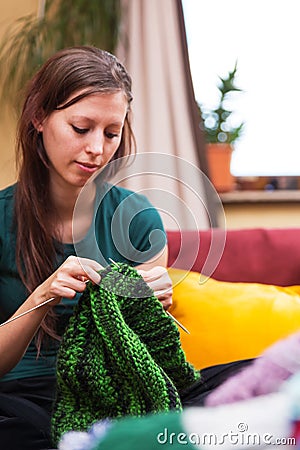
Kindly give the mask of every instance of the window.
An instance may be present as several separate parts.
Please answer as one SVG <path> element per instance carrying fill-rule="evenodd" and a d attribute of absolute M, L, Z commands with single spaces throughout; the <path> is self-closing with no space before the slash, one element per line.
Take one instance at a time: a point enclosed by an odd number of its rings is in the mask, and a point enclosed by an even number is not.
<path fill-rule="evenodd" d="M 244 92 L 231 99 L 230 107 L 235 111 L 236 119 L 245 121 L 245 130 L 240 140 L 236 142 L 231 169 L 234 176 L 300 175 L 300 54 L 299 0 L 182 0 L 187 36 L 191 70 L 196 99 L 199 104 L 209 108 L 213 107 L 218 98 L 218 75 L 223 76 L 233 69 L 236 60 L 238 61 L 237 84 Z"/>

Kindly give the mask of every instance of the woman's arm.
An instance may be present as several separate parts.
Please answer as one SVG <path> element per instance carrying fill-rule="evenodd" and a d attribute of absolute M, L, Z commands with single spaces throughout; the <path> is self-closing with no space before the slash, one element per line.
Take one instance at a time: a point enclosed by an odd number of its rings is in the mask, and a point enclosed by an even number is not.
<path fill-rule="evenodd" d="M 89 280 L 95 283 L 99 283 L 100 279 L 98 272 L 102 267 L 96 262 L 88 259 L 71 256 L 44 282 L 40 284 L 15 313 L 12 317 L 16 316 L 28 310 L 37 306 L 50 298 L 54 297 L 53 301 L 1 327 L 0 328 L 0 377 L 10 371 L 20 360 L 23 356 L 29 344 L 39 328 L 42 321 L 50 308 L 59 303 L 62 297 L 71 299 L 75 296 L 77 292 L 83 292 L 86 286 L 86 281 Z"/>

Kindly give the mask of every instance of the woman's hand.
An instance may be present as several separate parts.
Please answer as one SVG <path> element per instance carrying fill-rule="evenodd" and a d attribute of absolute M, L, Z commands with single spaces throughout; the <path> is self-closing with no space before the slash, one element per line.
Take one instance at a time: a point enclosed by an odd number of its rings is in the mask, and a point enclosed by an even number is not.
<path fill-rule="evenodd" d="M 160 300 L 162 304 L 164 309 L 167 310 L 171 306 L 172 302 L 172 295 L 173 291 L 172 286 L 172 282 L 169 276 L 166 268 L 161 266 L 156 266 L 149 270 L 145 270 L 139 269 L 138 272 L 143 278 L 146 283 L 151 287 L 154 292 L 154 295 Z"/>
<path fill-rule="evenodd" d="M 25 314 L 17 320 L 10 323 L 0 328 L 0 377 L 11 370 L 20 360 L 23 356 L 29 344 L 40 326 L 42 321 L 49 310 L 52 306 L 59 303 L 62 297 L 73 298 L 77 292 L 83 292 L 86 286 L 86 281 L 89 280 L 94 283 L 100 283 L 100 275 L 96 272 L 102 269 L 101 265 L 94 261 L 87 259 L 70 256 L 60 267 L 41 284 L 37 287 L 15 313 L 12 317 L 25 313 L 30 309 L 33 309 L 29 314 Z M 35 308 L 49 298 L 54 298 L 56 299 L 40 308 Z M 13 339 L 14 345 L 11 344 Z"/>
<path fill-rule="evenodd" d="M 100 281 L 100 276 L 98 273 L 103 267 L 95 261 L 85 258 L 81 258 L 73 256 L 69 256 L 65 261 L 53 274 L 40 285 L 36 289 L 34 292 L 35 296 L 39 299 L 39 304 L 46 300 L 53 297 L 57 299 L 50 303 L 52 306 L 59 303 L 62 297 L 71 299 L 75 296 L 77 292 L 84 292 L 86 285 L 86 281 L 90 281 L 98 285 Z"/>

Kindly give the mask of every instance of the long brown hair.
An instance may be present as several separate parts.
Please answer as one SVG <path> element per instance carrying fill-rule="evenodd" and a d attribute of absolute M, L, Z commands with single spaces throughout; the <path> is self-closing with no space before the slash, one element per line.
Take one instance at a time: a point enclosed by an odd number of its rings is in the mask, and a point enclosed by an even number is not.
<path fill-rule="evenodd" d="M 117 159 L 129 155 L 133 152 L 135 142 L 131 127 L 130 104 L 132 99 L 131 88 L 131 79 L 123 66 L 114 56 L 107 52 L 91 46 L 83 46 L 64 49 L 52 56 L 39 70 L 28 85 L 23 108 L 18 125 L 16 151 L 16 157 L 18 172 L 18 180 L 15 199 L 15 222 L 17 230 L 16 251 L 16 258 L 17 266 L 21 279 L 29 294 L 53 272 L 57 250 L 52 228 L 54 210 L 49 193 L 49 181 L 48 160 L 41 134 L 36 130 L 34 123 L 40 123 L 56 109 L 66 108 L 83 98 L 94 93 L 113 93 L 119 91 L 123 91 L 128 101 L 128 109 L 122 133 L 121 141 L 113 159 Z M 39 351 L 44 334 L 55 337 L 54 322 L 54 315 L 52 309 L 47 315 L 41 325 L 37 338 L 37 344 Z M 72 96 L 72 101 L 67 100 Z M 81 94 L 76 96 L 80 90 Z"/>

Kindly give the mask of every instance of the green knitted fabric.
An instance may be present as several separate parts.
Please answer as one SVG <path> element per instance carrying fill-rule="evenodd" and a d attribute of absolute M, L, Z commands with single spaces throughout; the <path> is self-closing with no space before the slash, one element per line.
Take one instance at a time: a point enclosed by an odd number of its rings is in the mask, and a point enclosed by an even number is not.
<path fill-rule="evenodd" d="M 128 415 L 139 416 L 149 413 L 155 413 L 172 410 L 181 410 L 180 391 L 196 381 L 200 375 L 187 361 L 180 344 L 178 329 L 172 320 L 164 311 L 161 304 L 136 270 L 125 264 L 118 264 L 101 271 L 101 282 L 99 286 L 90 284 L 81 298 L 63 336 L 57 360 L 57 393 L 52 421 L 53 440 L 57 443 L 64 432 L 71 430 L 85 430 L 94 422 L 104 418 L 118 418 Z"/>

